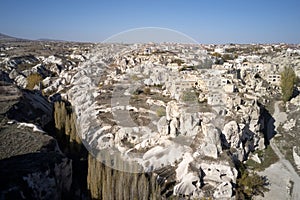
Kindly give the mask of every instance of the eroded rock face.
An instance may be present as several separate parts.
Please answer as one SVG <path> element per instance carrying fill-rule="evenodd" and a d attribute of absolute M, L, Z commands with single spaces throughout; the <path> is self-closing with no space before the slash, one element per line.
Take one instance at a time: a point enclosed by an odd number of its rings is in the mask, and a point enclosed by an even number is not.
<path fill-rule="evenodd" d="M 53 107 L 48 101 L 45 97 L 43 97 L 41 93 L 37 91 L 21 90 L 21 95 L 19 100 L 7 113 L 7 115 L 9 119 L 13 119 L 18 121 L 29 122 L 37 124 L 43 127 L 49 123 L 52 119 Z"/>
<path fill-rule="evenodd" d="M 175 101 L 172 101 L 168 102 L 166 109 L 166 118 L 167 120 L 171 120 L 175 118 L 179 118 L 180 114 L 178 106 L 176 102 Z"/>
<path fill-rule="evenodd" d="M 261 109 L 258 105 L 256 101 L 251 101 L 251 106 L 243 107 L 242 108 L 243 115 L 240 124 L 233 120 L 226 123 L 223 128 L 222 133 L 224 137 L 222 141 L 224 146 L 237 149 L 234 154 L 238 160 L 243 161 L 247 159 L 250 152 L 258 149 L 261 150 L 265 148 L 265 142 L 264 137 L 262 132 L 264 124 L 262 116 L 260 116 Z"/>
<path fill-rule="evenodd" d="M 61 199 L 64 197 L 68 197 L 68 193 L 70 189 L 72 181 L 72 166 L 71 161 L 60 154 L 55 152 L 51 153 L 31 153 L 12 157 L 0 160 L 0 173 L 2 178 L 7 181 L 1 183 L 0 188 L 1 198 L 6 199 Z"/>
<path fill-rule="evenodd" d="M 72 182 L 72 161 L 64 156 L 59 148 L 56 140 L 51 136 L 47 134 L 41 129 L 53 121 L 53 110 L 50 102 L 38 92 L 20 89 L 9 80 L 4 78 L 0 82 L 0 103 L 1 107 L 0 118 L 0 175 L 3 180 L 0 185 L 0 189 L 1 199 L 57 199 L 68 198 Z"/>
<path fill-rule="evenodd" d="M 232 146 L 238 148 L 240 145 L 240 139 L 241 135 L 240 128 L 236 121 L 231 121 L 226 124 L 225 125 L 222 132 L 225 136 L 227 144 L 229 147 Z"/>
<path fill-rule="evenodd" d="M 222 162 L 211 164 L 213 163 L 206 162 L 204 162 L 200 164 L 201 169 L 204 173 L 203 179 L 204 183 L 207 183 L 211 185 L 216 186 L 220 183 L 227 182 L 231 182 L 236 183 L 236 179 L 238 174 L 237 170 L 233 167 L 227 162 Z"/>
<path fill-rule="evenodd" d="M 1 92 L 0 99 L 0 114 L 4 114 L 8 112 L 13 106 L 13 105 L 17 104 L 21 96 L 21 91 L 14 85 L 8 82 L 0 81 L 0 94 Z M 9 78 L 8 80 L 10 80 Z"/>
<path fill-rule="evenodd" d="M 220 133 L 213 124 L 208 123 L 210 124 L 202 124 L 202 132 L 204 137 L 201 142 L 200 146 L 198 149 L 199 153 L 205 156 L 211 157 L 216 159 L 217 157 L 218 159 L 218 154 L 222 152 L 221 141 L 220 137 Z"/>
<path fill-rule="evenodd" d="M 2 159 L 25 154 L 29 153 L 42 152 L 55 152 L 60 153 L 60 150 L 55 139 L 44 132 L 36 126 L 32 124 L 24 123 L 13 122 L 6 119 L 1 120 L 0 147 L 0 159 Z"/>
<path fill-rule="evenodd" d="M 48 102 L 48 100 L 44 97 L 42 95 L 39 91 L 32 91 L 28 90 L 20 89 L 16 86 L 8 82 L 0 81 L 0 90 L 1 94 L 0 99 L 1 109 L 1 113 L 6 115 L 10 119 L 22 122 L 34 123 L 42 127 L 46 125 L 51 122 L 52 118 L 53 108 L 52 104 Z"/>
<path fill-rule="evenodd" d="M 180 92 L 183 87 L 191 87 L 198 78 L 190 78 L 189 86 L 176 79 L 179 73 L 177 68 L 173 71 L 175 75 L 163 74 L 172 71 L 172 67 L 165 66 L 161 68 L 159 61 L 149 65 L 126 52 L 111 52 L 112 48 L 106 46 L 95 51 L 89 60 L 79 65 L 65 81 L 70 84 L 65 97 L 75 106 L 74 110 L 77 117 L 76 123 L 81 137 L 88 146 L 95 152 L 95 156 L 99 155 L 99 160 L 89 157 L 89 176 L 88 185 L 94 198 L 111 198 L 136 195 L 140 198 L 149 198 L 149 188 L 154 186 L 157 182 L 147 182 L 143 174 L 139 177 L 133 176 L 132 180 L 133 184 L 140 181 L 144 188 L 139 189 L 145 193 L 145 197 L 134 191 L 128 192 L 128 187 L 121 188 L 122 183 L 130 181 L 129 177 L 123 173 L 109 167 L 127 171 L 131 170 L 130 166 L 126 166 L 121 160 L 137 163 L 137 170 L 144 172 L 159 171 L 172 168 L 173 172 L 159 174 L 158 181 L 167 183 L 171 194 L 199 198 L 205 197 L 224 198 L 231 198 L 234 193 L 234 186 L 236 182 L 237 173 L 232 162 L 236 156 L 241 162 L 246 159 L 249 152 L 257 148 L 260 141 L 260 112 L 257 102 L 248 99 L 242 106 L 242 100 L 236 100 L 233 94 L 228 96 L 234 102 L 228 107 L 224 106 L 211 108 L 204 102 L 204 109 L 200 111 L 191 107 L 186 102 L 180 101 Z M 151 121 L 149 126 L 145 123 L 136 123 L 136 121 L 147 121 Z M 151 73 L 160 67 L 159 73 Z M 233 156 L 224 161 L 227 154 Z M 120 192 L 113 193 L 116 188 L 120 188 Z M 129 86 L 139 85 L 137 89 Z M 189 78 L 182 73 L 182 78 Z M 211 189 L 209 195 L 204 194 Z M 114 63 L 107 62 L 111 59 Z M 158 112 L 158 106 L 162 112 Z M 168 174 L 173 178 L 168 178 Z M 115 55 L 112 59 L 111 55 Z M 109 63 L 109 67 L 105 64 Z M 142 90 L 146 88 L 150 90 Z"/>
<path fill-rule="evenodd" d="M 68 196 L 72 182 L 72 162 L 62 154 L 55 139 L 48 135 L 34 124 L 14 122 L 5 118 L 0 121 L 1 126 L 0 137 L 0 176 L 7 181 L 0 183 L 0 188 L 1 198 L 8 199 L 60 199 Z"/>
<path fill-rule="evenodd" d="M 293 148 L 293 155 L 294 161 L 297 166 L 298 169 L 300 169 L 300 157 L 298 153 L 296 152 L 297 148 L 295 145 Z"/>
<path fill-rule="evenodd" d="M 233 194 L 232 190 L 232 186 L 230 182 L 224 182 L 220 184 L 219 184 L 216 189 L 213 195 L 215 197 L 213 198 L 220 199 L 229 199 L 231 198 Z"/>

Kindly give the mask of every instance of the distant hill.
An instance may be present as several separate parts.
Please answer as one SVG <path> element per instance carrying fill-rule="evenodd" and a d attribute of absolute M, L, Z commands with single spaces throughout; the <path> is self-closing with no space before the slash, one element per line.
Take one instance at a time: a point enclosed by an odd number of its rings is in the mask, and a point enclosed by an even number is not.
<path fill-rule="evenodd" d="M 53 39 L 45 38 L 39 38 L 41 39 L 37 39 L 37 41 L 41 41 L 52 42 L 67 42 L 64 40 Z"/>
<path fill-rule="evenodd" d="M 23 39 L 14 37 L 0 33 L 0 41 L 24 41 L 27 39 Z"/>

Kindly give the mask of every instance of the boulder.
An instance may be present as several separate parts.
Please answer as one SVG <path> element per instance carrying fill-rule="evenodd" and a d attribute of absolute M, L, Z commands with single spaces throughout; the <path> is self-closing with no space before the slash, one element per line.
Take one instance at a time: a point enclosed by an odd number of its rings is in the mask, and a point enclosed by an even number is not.
<path fill-rule="evenodd" d="M 261 164 L 261 160 L 258 155 L 257 153 L 254 154 L 249 158 L 256 162 L 260 164 Z"/>
<path fill-rule="evenodd" d="M 197 113 L 189 113 L 183 112 L 185 113 L 181 113 L 181 115 L 179 121 L 180 126 L 179 129 L 180 134 L 190 136 L 195 136 L 198 132 L 200 127 L 199 124 L 200 121 L 198 116 Z"/>
<path fill-rule="evenodd" d="M 168 125 L 167 126 L 167 121 L 165 116 L 162 116 L 159 120 L 157 124 L 157 129 L 160 135 L 167 135 Z"/>
<path fill-rule="evenodd" d="M 174 186 L 174 189 L 173 194 L 176 195 L 183 195 L 192 196 L 195 191 L 196 191 L 197 187 L 201 186 L 199 184 L 197 185 L 194 183 L 199 183 L 200 181 L 199 176 L 197 174 L 193 173 L 187 173 L 183 178 L 178 184 Z"/>
<path fill-rule="evenodd" d="M 241 132 L 239 126 L 236 121 L 231 121 L 226 124 L 225 125 L 222 132 L 224 135 L 227 143 L 230 148 L 231 146 L 237 148 L 239 147 L 241 140 L 240 142 Z"/>
<path fill-rule="evenodd" d="M 220 133 L 216 127 L 212 124 L 202 124 L 202 132 L 204 137 L 203 138 L 201 142 L 200 141 L 199 153 L 205 156 L 216 158 L 218 157 L 218 154 L 222 152 L 222 148 L 221 144 Z"/>
<path fill-rule="evenodd" d="M 230 199 L 232 196 L 233 195 L 232 186 L 230 182 L 224 182 L 220 184 L 216 187 L 214 194 L 213 193 L 213 197 L 216 199 Z"/>

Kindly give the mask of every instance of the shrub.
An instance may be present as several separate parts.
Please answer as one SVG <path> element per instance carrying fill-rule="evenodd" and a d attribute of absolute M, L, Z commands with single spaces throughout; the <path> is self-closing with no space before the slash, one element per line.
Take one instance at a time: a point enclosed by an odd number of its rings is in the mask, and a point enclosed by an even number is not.
<path fill-rule="evenodd" d="M 181 96 L 181 99 L 185 102 L 194 102 L 198 101 L 198 97 L 199 95 L 194 91 L 184 91 Z"/>
<path fill-rule="evenodd" d="M 284 102 L 286 102 L 290 100 L 293 94 L 294 88 L 295 83 L 296 85 L 296 76 L 294 70 L 290 67 L 285 67 L 283 71 L 282 73 L 281 71 L 281 80 L 280 84 L 282 93 L 282 98 Z"/>
<path fill-rule="evenodd" d="M 135 74 L 130 77 L 131 79 L 131 80 L 135 81 L 139 81 L 141 79 Z"/>
<path fill-rule="evenodd" d="M 179 69 L 180 73 L 182 71 L 188 71 L 197 70 L 197 66 L 184 66 Z"/>
<path fill-rule="evenodd" d="M 215 52 L 211 54 L 213 56 L 217 58 L 221 58 L 223 56 L 219 53 Z"/>
<path fill-rule="evenodd" d="M 263 192 L 269 191 L 270 190 L 266 187 L 268 184 L 265 178 L 255 173 L 249 173 L 249 172 L 245 170 L 237 182 L 238 183 L 237 194 L 237 198 L 240 199 L 252 199 L 250 198 L 256 195 L 262 195 L 263 197 Z"/>
<path fill-rule="evenodd" d="M 157 116 L 160 117 L 165 116 L 166 115 L 166 111 L 164 107 L 159 107 L 156 111 Z"/>
<path fill-rule="evenodd" d="M 222 57 L 222 58 L 224 61 L 233 60 L 234 58 L 234 56 L 230 54 L 224 54 Z"/>
<path fill-rule="evenodd" d="M 173 59 L 171 63 L 177 63 L 178 66 L 182 66 L 180 65 L 184 64 L 184 61 L 180 59 L 174 59 L 174 61 Z"/>
<path fill-rule="evenodd" d="M 41 75 L 37 73 L 36 73 L 29 75 L 27 78 L 27 84 L 26 88 L 31 90 L 34 89 L 35 86 L 40 84 L 43 79 Z"/>
<path fill-rule="evenodd" d="M 143 90 L 143 92 L 145 95 L 149 95 L 151 93 L 151 89 L 149 87 L 145 87 Z"/>
<path fill-rule="evenodd" d="M 257 163 L 251 159 L 247 160 L 246 165 L 248 168 L 252 168 L 256 171 L 261 171 L 267 168 L 271 165 L 275 163 L 279 160 L 278 156 L 276 154 L 270 146 L 267 146 L 267 148 L 263 150 L 259 150 L 254 152 L 255 153 L 257 153 L 259 158 L 261 159 L 262 163 Z"/>

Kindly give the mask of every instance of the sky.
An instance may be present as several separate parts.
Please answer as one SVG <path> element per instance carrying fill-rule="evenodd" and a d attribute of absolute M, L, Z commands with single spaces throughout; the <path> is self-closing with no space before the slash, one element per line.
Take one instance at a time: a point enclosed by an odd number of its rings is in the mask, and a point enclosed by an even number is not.
<path fill-rule="evenodd" d="M 199 43 L 277 43 L 281 42 L 290 43 L 300 43 L 300 0 L 246 0 L 186 0 L 182 1 L 170 0 L 157 0 L 147 1 L 141 0 L 137 1 L 131 0 L 122 1 L 112 0 L 105 1 L 97 0 L 6 0 L 0 0 L 0 33 L 22 38 L 31 39 L 38 39 L 42 38 L 88 42 L 101 42 L 112 36 L 122 32 L 138 28 L 138 30 L 143 27 L 160 27 L 166 30 L 175 30 L 189 36 Z M 140 33 L 136 33 L 138 38 L 144 38 Z M 150 40 L 149 36 L 144 36 L 145 40 Z"/>

